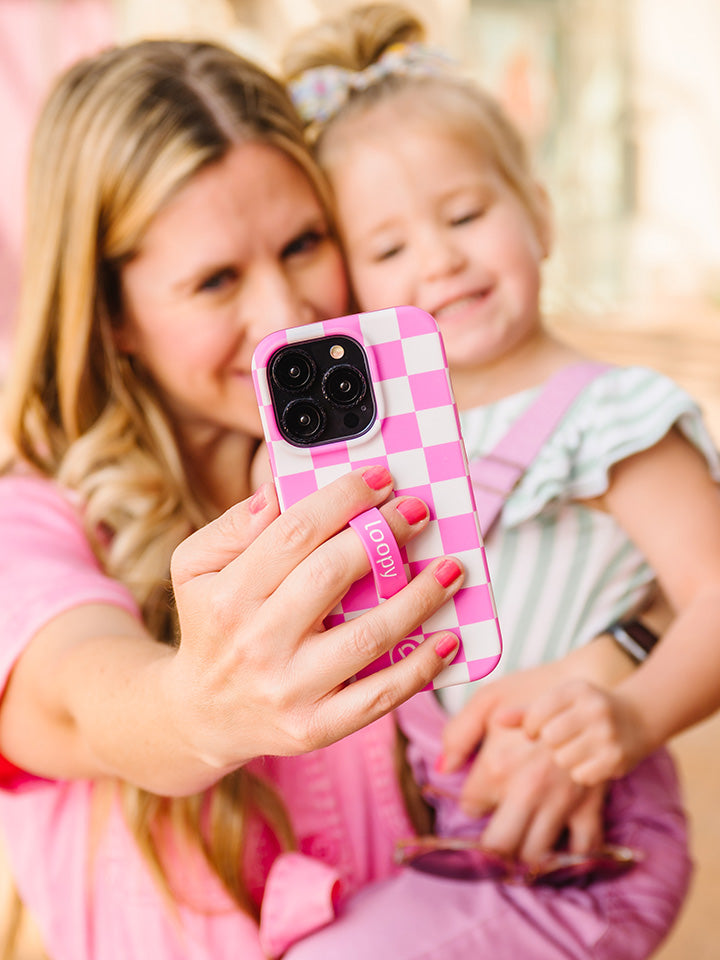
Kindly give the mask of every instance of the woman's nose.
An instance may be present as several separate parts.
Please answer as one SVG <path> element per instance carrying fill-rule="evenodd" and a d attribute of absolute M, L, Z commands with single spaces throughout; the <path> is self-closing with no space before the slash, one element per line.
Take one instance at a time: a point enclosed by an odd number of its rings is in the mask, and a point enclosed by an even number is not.
<path fill-rule="evenodd" d="M 251 339 L 256 343 L 266 335 L 277 330 L 310 322 L 316 319 L 310 306 L 300 295 L 291 281 L 280 267 L 259 270 L 246 276 L 241 301 L 241 312 L 243 323 Z"/>

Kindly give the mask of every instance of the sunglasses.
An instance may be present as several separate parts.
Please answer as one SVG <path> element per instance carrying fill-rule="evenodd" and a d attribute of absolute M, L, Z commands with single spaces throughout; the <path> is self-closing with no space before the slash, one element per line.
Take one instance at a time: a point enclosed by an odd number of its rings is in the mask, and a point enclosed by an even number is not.
<path fill-rule="evenodd" d="M 466 880 L 489 880 L 530 885 L 562 886 L 568 884 L 584 885 L 597 880 L 613 878 L 626 872 L 644 858 L 640 851 L 624 846 L 608 844 L 587 854 L 577 854 L 565 851 L 552 852 L 538 863 L 532 865 L 506 858 L 483 848 L 479 838 L 423 836 L 396 841 L 395 862 L 418 871 L 449 879 Z"/>

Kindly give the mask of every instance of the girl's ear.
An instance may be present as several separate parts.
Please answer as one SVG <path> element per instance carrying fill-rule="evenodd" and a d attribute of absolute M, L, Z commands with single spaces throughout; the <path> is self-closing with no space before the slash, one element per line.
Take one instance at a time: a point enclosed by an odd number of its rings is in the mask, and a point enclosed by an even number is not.
<path fill-rule="evenodd" d="M 547 259 L 551 254 L 554 242 L 554 220 L 551 200 L 545 187 L 539 183 L 535 183 L 534 187 L 535 197 L 535 222 L 537 235 L 540 245 L 543 259 Z"/>

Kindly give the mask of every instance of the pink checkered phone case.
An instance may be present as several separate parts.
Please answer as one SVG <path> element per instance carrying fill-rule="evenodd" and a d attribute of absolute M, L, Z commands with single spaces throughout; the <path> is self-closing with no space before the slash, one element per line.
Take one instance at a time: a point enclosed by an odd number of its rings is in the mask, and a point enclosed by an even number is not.
<path fill-rule="evenodd" d="M 253 359 L 253 375 L 273 473 L 282 510 L 352 469 L 373 464 L 385 464 L 393 475 L 396 495 L 416 495 L 429 505 L 430 525 L 400 552 L 411 578 L 440 555 L 449 554 L 462 560 L 466 573 L 464 584 L 454 597 L 395 648 L 372 663 L 361 675 L 379 670 L 407 654 L 429 634 L 451 628 L 462 639 L 458 654 L 433 682 L 435 688 L 482 678 L 497 665 L 501 652 L 501 637 L 458 419 L 448 375 L 443 344 L 434 318 L 413 307 L 400 307 L 325 321 L 277 332 L 261 340 Z M 328 627 L 362 614 L 380 601 L 370 573 L 355 584 L 325 620 Z"/>

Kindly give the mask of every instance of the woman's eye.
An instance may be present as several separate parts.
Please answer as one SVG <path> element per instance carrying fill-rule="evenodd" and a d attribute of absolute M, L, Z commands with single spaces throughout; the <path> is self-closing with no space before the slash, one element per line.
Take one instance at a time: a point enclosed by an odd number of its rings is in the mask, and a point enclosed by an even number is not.
<path fill-rule="evenodd" d="M 215 291 L 224 289 L 235 281 L 238 275 L 237 271 L 233 267 L 228 267 L 216 271 L 208 276 L 199 284 L 199 291 Z"/>
<path fill-rule="evenodd" d="M 327 238 L 327 234 L 319 230 L 314 229 L 305 231 L 289 242 L 283 249 L 282 254 L 285 258 L 312 252 L 318 248 Z"/>

